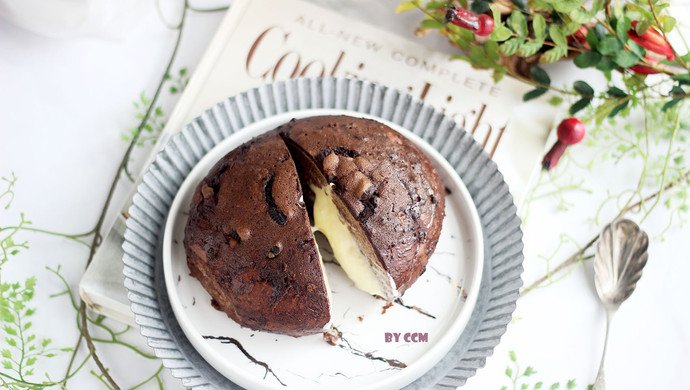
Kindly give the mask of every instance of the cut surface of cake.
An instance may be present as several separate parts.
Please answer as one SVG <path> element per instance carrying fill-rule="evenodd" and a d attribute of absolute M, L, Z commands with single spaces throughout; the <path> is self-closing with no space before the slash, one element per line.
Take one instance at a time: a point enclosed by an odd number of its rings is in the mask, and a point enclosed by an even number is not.
<path fill-rule="evenodd" d="M 439 238 L 444 214 L 444 187 L 431 162 L 412 142 L 387 126 L 373 120 L 343 116 L 321 116 L 294 120 L 244 144 L 229 153 L 214 166 L 198 186 L 191 202 L 184 243 L 191 275 L 198 279 L 213 299 L 213 305 L 243 326 L 296 336 L 320 332 L 330 321 L 330 298 L 326 277 L 310 225 L 310 216 L 316 230 L 321 231 L 329 241 L 337 261 L 356 287 L 370 294 L 392 301 L 403 294 L 423 272 Z"/>

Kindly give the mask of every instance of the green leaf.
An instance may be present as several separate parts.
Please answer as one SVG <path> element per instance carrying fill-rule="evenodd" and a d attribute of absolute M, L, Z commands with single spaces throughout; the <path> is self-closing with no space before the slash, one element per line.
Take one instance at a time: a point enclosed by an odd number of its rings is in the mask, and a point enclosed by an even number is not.
<path fill-rule="evenodd" d="M 634 3 L 627 3 L 625 6 L 627 10 L 632 11 L 638 13 L 642 16 L 642 20 L 638 20 L 638 25 L 643 20 L 653 20 L 654 18 L 653 14 L 646 8 Z"/>
<path fill-rule="evenodd" d="M 549 34 L 552 40 L 557 46 L 562 47 L 567 47 L 567 39 L 565 34 L 561 28 L 554 24 L 553 24 L 549 26 Z"/>
<path fill-rule="evenodd" d="M 663 31 L 663 32 L 668 33 L 672 31 L 676 24 L 676 19 L 673 17 L 669 15 L 662 15 L 661 18 L 661 27 Z"/>
<path fill-rule="evenodd" d="M 512 378 L 513 371 L 512 370 L 510 367 L 507 367 L 505 371 L 505 375 L 510 378 Z"/>
<path fill-rule="evenodd" d="M 530 70 L 530 73 L 533 79 L 540 84 L 549 86 L 551 82 L 551 80 L 546 71 L 542 68 L 537 66 L 533 66 Z"/>
<path fill-rule="evenodd" d="M 673 99 L 665 103 L 662 107 L 662 111 L 665 112 L 671 108 L 679 104 L 682 99 L 676 98 Z"/>
<path fill-rule="evenodd" d="M 496 28 L 500 25 L 503 25 L 502 21 L 501 12 L 500 8 L 495 4 L 490 2 L 489 6 L 492 12 L 494 24 Z"/>
<path fill-rule="evenodd" d="M 155 108 L 155 110 L 154 115 L 157 116 L 163 116 L 163 111 L 161 107 L 159 106 Z"/>
<path fill-rule="evenodd" d="M 5 339 L 8 345 L 15 347 L 17 346 L 16 340 L 14 338 L 6 337 Z"/>
<path fill-rule="evenodd" d="M 608 36 L 599 42 L 598 49 L 599 52 L 604 55 L 608 55 L 616 53 L 624 49 L 620 41 L 616 38 L 612 36 Z"/>
<path fill-rule="evenodd" d="M 555 383 L 551 385 L 550 389 L 553 390 L 557 389 L 561 386 L 560 385 L 559 383 Z"/>
<path fill-rule="evenodd" d="M 11 358 L 11 353 L 8 349 L 4 349 L 0 352 L 2 357 L 7 358 Z"/>
<path fill-rule="evenodd" d="M 631 27 L 631 23 L 630 19 L 626 16 L 621 17 L 623 18 L 618 18 L 616 22 L 616 33 L 618 37 L 624 41 L 627 40 L 627 31 L 632 28 Z"/>
<path fill-rule="evenodd" d="M 567 37 L 573 34 L 579 30 L 581 26 L 581 23 L 574 22 L 570 22 L 565 24 L 562 28 Z"/>
<path fill-rule="evenodd" d="M 450 58 L 452 60 L 460 60 L 468 62 L 468 63 L 472 63 L 472 62 L 469 57 L 463 54 L 453 54 L 455 55 L 451 55 Z"/>
<path fill-rule="evenodd" d="M 30 366 L 34 364 L 36 362 L 36 358 L 34 357 L 30 357 L 32 358 L 28 358 L 26 362 L 26 366 Z"/>
<path fill-rule="evenodd" d="M 567 48 L 563 47 L 556 47 L 543 53 L 540 58 L 540 62 L 545 63 L 553 63 L 557 61 L 563 57 L 567 55 Z"/>
<path fill-rule="evenodd" d="M 178 88 L 175 86 L 170 86 L 169 90 L 171 94 L 175 94 L 179 92 Z"/>
<path fill-rule="evenodd" d="M 490 39 L 496 41 L 501 42 L 506 40 L 512 36 L 512 31 L 508 28 L 502 25 L 494 29 L 490 36 Z"/>
<path fill-rule="evenodd" d="M 187 73 L 187 69 L 188 68 L 184 67 L 179 70 L 179 75 L 181 76 L 185 76 Z"/>
<path fill-rule="evenodd" d="M 578 8 L 583 4 L 583 0 L 554 0 L 553 5 L 555 10 L 562 13 L 568 13 Z"/>
<path fill-rule="evenodd" d="M 553 10 L 553 6 L 546 0 L 529 0 L 529 8 L 535 11 L 545 11 L 549 12 Z"/>
<path fill-rule="evenodd" d="M 543 42 L 534 40 L 535 41 L 529 41 L 522 45 L 518 51 L 517 54 L 522 57 L 529 57 L 537 53 L 542 46 L 543 46 Z"/>
<path fill-rule="evenodd" d="M 470 58 L 474 64 L 487 68 L 492 66 L 491 61 L 487 57 L 485 51 L 483 47 L 479 45 L 473 45 L 468 53 Z"/>
<path fill-rule="evenodd" d="M 547 92 L 549 90 L 546 88 L 537 88 L 528 92 L 523 95 L 523 101 L 527 101 L 532 100 L 541 96 Z"/>
<path fill-rule="evenodd" d="M 443 1 L 429 1 L 429 2 L 425 4 L 425 9 L 430 10 L 434 10 L 445 6 L 447 2 Z"/>
<path fill-rule="evenodd" d="M 512 4 L 513 4 L 520 9 L 525 10 L 526 10 L 526 5 L 524 1 L 522 0 L 510 0 Z"/>
<path fill-rule="evenodd" d="M 533 389 L 536 390 L 538 390 L 542 388 L 543 384 L 544 383 L 540 381 L 535 384 Z"/>
<path fill-rule="evenodd" d="M 619 51 L 614 55 L 613 59 L 614 63 L 615 63 L 621 67 L 626 68 L 637 64 L 639 57 L 631 51 Z"/>
<path fill-rule="evenodd" d="M 653 18 L 651 19 L 645 19 L 639 20 L 636 26 L 635 27 L 635 32 L 639 35 L 641 35 L 645 33 L 653 24 Z"/>
<path fill-rule="evenodd" d="M 627 93 L 620 89 L 614 86 L 612 86 L 607 90 L 607 94 L 612 97 L 619 98 L 624 98 L 628 96 Z"/>
<path fill-rule="evenodd" d="M 405 1 L 398 4 L 398 5 L 395 10 L 396 13 L 400 13 L 408 11 L 414 9 L 418 8 L 417 7 L 418 2 L 414 1 Z"/>
<path fill-rule="evenodd" d="M 28 322 L 24 325 L 23 330 L 28 330 L 32 325 L 32 323 L 30 322 Z"/>
<path fill-rule="evenodd" d="M 425 19 L 420 23 L 419 28 L 422 29 L 439 29 L 444 27 L 444 24 L 432 19 Z"/>
<path fill-rule="evenodd" d="M 532 368 L 534 367 L 528 366 L 523 373 L 523 376 L 530 376 L 536 373 L 536 371 Z"/>
<path fill-rule="evenodd" d="M 517 361 L 517 357 L 515 352 L 514 350 L 510 350 L 509 353 L 509 357 L 512 362 L 516 362 Z"/>
<path fill-rule="evenodd" d="M 576 387 L 576 383 L 575 379 L 572 379 L 567 382 L 567 388 L 572 390 L 573 389 Z"/>
<path fill-rule="evenodd" d="M 501 68 L 494 68 L 494 70 L 492 76 L 493 81 L 496 83 L 500 82 L 506 74 L 506 73 L 505 69 Z"/>
<path fill-rule="evenodd" d="M 491 60 L 496 61 L 500 59 L 499 51 L 499 47 L 497 42 L 491 40 L 487 40 L 484 45 L 488 56 Z"/>
<path fill-rule="evenodd" d="M 673 86 L 669 93 L 671 95 L 685 95 L 685 90 L 679 86 Z"/>
<path fill-rule="evenodd" d="M 597 29 L 595 28 L 593 29 L 589 29 L 586 35 L 586 39 L 592 50 L 597 50 L 600 40 L 595 31 Z"/>
<path fill-rule="evenodd" d="M 621 111 L 629 105 L 630 100 L 627 100 L 613 108 L 611 111 L 608 115 L 609 118 L 613 118 L 614 117 Z"/>
<path fill-rule="evenodd" d="M 590 98 L 582 98 L 571 105 L 569 109 L 569 113 L 571 116 L 575 114 L 583 109 L 589 105 L 592 99 Z"/>
<path fill-rule="evenodd" d="M 8 322 L 13 323 L 15 322 L 15 318 L 12 313 L 8 310 L 4 308 L 0 308 L 0 319 L 4 322 Z"/>
<path fill-rule="evenodd" d="M 485 13 L 490 9 L 490 3 L 487 1 L 480 0 L 482 1 L 475 1 L 471 4 L 470 9 L 470 11 L 476 14 L 480 14 Z"/>
<path fill-rule="evenodd" d="M 511 38 L 503 43 L 500 47 L 500 51 L 503 55 L 508 56 L 514 55 L 520 47 L 524 41 L 525 40 L 523 40 L 519 38 Z"/>
<path fill-rule="evenodd" d="M 540 13 L 535 13 L 533 17 L 532 25 L 534 32 L 536 41 L 544 41 L 546 37 L 546 29 L 545 31 L 546 23 L 544 18 Z"/>
<path fill-rule="evenodd" d="M 646 49 L 641 46 L 633 41 L 632 40 L 628 40 L 627 45 L 631 52 L 635 53 L 638 57 L 638 58 L 643 57 L 646 55 Z"/>
<path fill-rule="evenodd" d="M 575 22 L 582 24 L 588 22 L 592 19 L 592 15 L 587 11 L 581 8 L 577 8 L 569 13 L 570 18 Z"/>
<path fill-rule="evenodd" d="M 547 102 L 549 104 L 555 107 L 560 105 L 563 101 L 563 100 L 561 97 L 553 95 Z"/>
<path fill-rule="evenodd" d="M 527 390 L 528 388 L 528 384 L 524 383 L 521 386 L 521 390 Z"/>
<path fill-rule="evenodd" d="M 594 0 L 592 3 L 592 7 L 590 12 L 594 15 L 600 11 L 603 10 L 606 3 L 605 0 Z"/>
<path fill-rule="evenodd" d="M 42 343 L 42 347 L 45 347 L 49 345 L 52 341 L 50 338 L 43 338 Z"/>
<path fill-rule="evenodd" d="M 602 57 L 598 52 L 592 51 L 588 51 L 580 54 L 574 60 L 574 64 L 579 68 L 586 68 L 594 66 L 598 64 Z"/>
<path fill-rule="evenodd" d="M 2 363 L 3 367 L 6 369 L 12 369 L 12 365 L 11 361 L 7 360 L 3 360 Z"/>
<path fill-rule="evenodd" d="M 528 32 L 527 23 L 523 15 L 520 11 L 514 10 L 511 14 L 509 19 L 511 28 L 517 33 L 518 37 L 523 38 L 527 36 Z"/>
<path fill-rule="evenodd" d="M 593 89 L 589 84 L 584 81 L 579 80 L 574 82 L 574 90 L 581 95 L 587 97 L 593 97 L 594 93 Z"/>
<path fill-rule="evenodd" d="M 672 80 L 678 81 L 681 85 L 684 84 L 690 84 L 690 74 L 688 73 L 683 73 L 685 74 L 681 74 L 672 76 Z"/>
<path fill-rule="evenodd" d="M 25 282 L 25 288 L 29 290 L 33 290 L 35 286 L 37 281 L 36 277 L 29 277 Z"/>
<path fill-rule="evenodd" d="M 614 63 L 610 57 L 602 57 L 601 61 L 596 65 L 596 69 L 600 70 L 604 72 L 609 72 L 616 68 L 616 64 Z"/>

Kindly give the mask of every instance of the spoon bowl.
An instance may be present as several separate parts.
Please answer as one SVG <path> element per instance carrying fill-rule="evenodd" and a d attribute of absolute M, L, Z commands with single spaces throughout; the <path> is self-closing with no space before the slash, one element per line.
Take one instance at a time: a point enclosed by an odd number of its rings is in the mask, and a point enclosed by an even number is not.
<path fill-rule="evenodd" d="M 597 243 L 594 264 L 596 290 L 599 298 L 607 311 L 607 325 L 605 343 L 599 370 L 592 390 L 606 390 L 605 374 L 606 350 L 613 319 L 619 307 L 633 292 L 642 274 L 643 269 L 647 262 L 648 256 L 647 250 L 649 241 L 647 235 L 635 222 L 625 219 L 621 219 L 613 222 L 604 228 Z"/>

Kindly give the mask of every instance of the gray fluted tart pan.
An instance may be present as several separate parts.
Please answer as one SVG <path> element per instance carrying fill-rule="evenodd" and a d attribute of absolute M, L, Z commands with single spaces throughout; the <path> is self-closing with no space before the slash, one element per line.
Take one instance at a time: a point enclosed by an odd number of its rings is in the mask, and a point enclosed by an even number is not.
<path fill-rule="evenodd" d="M 268 84 L 227 99 L 208 110 L 171 139 L 148 169 L 132 200 L 123 247 L 124 275 L 132 310 L 144 336 L 164 365 L 186 386 L 197 389 L 221 388 L 225 389 L 242 388 L 215 370 L 189 341 L 175 316 L 166 287 L 162 262 L 162 238 L 171 205 L 184 180 L 205 154 L 228 137 L 248 126 L 271 117 L 298 110 L 327 109 L 347 110 L 391 122 L 407 129 L 427 142 L 447 160 L 465 185 L 476 208 L 483 238 L 483 260 L 477 298 L 466 325 L 448 352 L 430 369 L 407 385 L 405 389 L 453 388 L 460 386 L 480 368 L 498 343 L 512 317 L 522 283 L 521 279 L 523 255 L 522 233 L 511 194 L 495 164 L 472 136 L 441 111 L 404 92 L 365 81 L 341 78 L 302 78 Z"/>

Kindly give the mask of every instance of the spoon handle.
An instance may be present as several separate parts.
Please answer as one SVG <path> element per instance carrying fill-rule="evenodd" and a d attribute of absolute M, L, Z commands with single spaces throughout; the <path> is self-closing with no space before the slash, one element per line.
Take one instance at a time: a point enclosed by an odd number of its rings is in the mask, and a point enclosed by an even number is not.
<path fill-rule="evenodd" d="M 605 338 L 604 346 L 602 356 L 598 373 L 593 386 L 593 390 L 606 390 L 605 368 L 606 364 L 606 358 L 607 346 L 612 325 L 613 320 L 618 308 L 616 307 L 610 307 L 606 309 L 607 311 L 607 322 Z"/>

